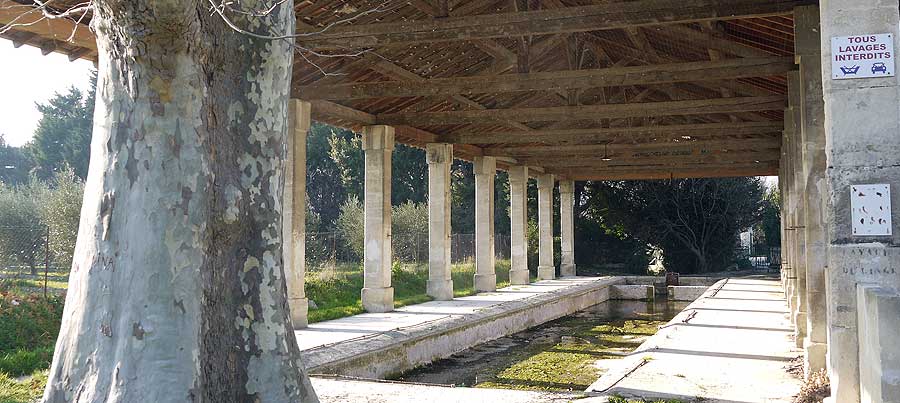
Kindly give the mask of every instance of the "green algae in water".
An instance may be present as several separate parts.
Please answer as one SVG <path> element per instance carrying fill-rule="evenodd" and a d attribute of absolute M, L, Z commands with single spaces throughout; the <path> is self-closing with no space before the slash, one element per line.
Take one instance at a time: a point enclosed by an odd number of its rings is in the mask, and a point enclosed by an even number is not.
<path fill-rule="evenodd" d="M 532 344 L 525 348 L 524 352 L 506 366 L 480 371 L 474 387 L 551 391 L 580 391 L 585 389 L 603 373 L 595 364 L 600 359 L 617 359 L 634 350 L 649 336 L 654 334 L 665 321 L 637 320 L 619 320 L 596 325 L 596 320 L 572 318 L 556 322 L 554 326 L 568 329 L 556 343 Z"/>

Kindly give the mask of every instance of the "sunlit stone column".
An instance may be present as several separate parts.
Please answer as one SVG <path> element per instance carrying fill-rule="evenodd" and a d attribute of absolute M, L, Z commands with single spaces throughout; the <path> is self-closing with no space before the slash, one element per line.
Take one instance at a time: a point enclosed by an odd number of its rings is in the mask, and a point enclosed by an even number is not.
<path fill-rule="evenodd" d="M 574 253 L 574 181 L 559 181 L 560 203 L 561 253 L 561 263 L 560 272 L 563 277 L 576 275 L 576 269 Z"/>
<path fill-rule="evenodd" d="M 804 6 L 795 8 L 795 50 L 800 68 L 801 86 L 802 118 L 800 126 L 803 133 L 803 174 L 806 178 L 804 193 L 806 201 L 804 237 L 806 254 L 806 327 L 807 337 L 804 343 L 805 358 L 804 367 L 806 374 L 825 368 L 825 360 L 827 336 L 827 310 L 825 293 L 826 241 L 824 212 L 827 207 L 824 203 L 827 195 L 825 175 L 826 166 L 825 153 L 824 103 L 822 89 L 821 44 L 818 6 Z"/>
<path fill-rule="evenodd" d="M 289 134 L 286 138 L 286 155 L 284 171 L 284 190 L 282 203 L 283 219 L 283 251 L 289 308 L 292 324 L 295 329 L 305 328 L 308 324 L 308 301 L 305 295 L 305 258 L 306 166 L 306 144 L 307 134 L 310 127 L 310 103 L 292 98 L 289 102 Z"/>
<path fill-rule="evenodd" d="M 436 300 L 451 300 L 453 296 L 453 285 L 451 275 L 451 196 L 450 192 L 451 178 L 450 173 L 453 156 L 451 144 L 437 143 L 428 143 L 426 147 L 426 156 L 428 165 L 429 181 L 428 207 L 429 219 L 429 278 L 427 282 L 427 294 Z"/>
<path fill-rule="evenodd" d="M 475 186 L 475 235 L 476 271 L 474 281 L 475 291 L 496 291 L 495 250 L 494 215 L 494 186 L 496 171 L 496 157 L 474 157 Z"/>
<path fill-rule="evenodd" d="M 553 238 L 553 191 L 555 180 L 554 175 L 550 174 L 543 174 L 538 177 L 538 211 L 539 243 L 539 256 L 538 279 L 554 279 L 555 275 Z"/>
<path fill-rule="evenodd" d="M 394 145 L 394 127 L 378 125 L 364 127 L 362 135 L 362 146 L 365 153 L 365 195 L 364 206 L 365 212 L 364 235 L 364 287 L 361 293 L 363 307 L 369 312 L 388 312 L 393 310 L 393 288 L 391 284 L 391 267 L 392 261 L 391 238 L 391 158 Z"/>
<path fill-rule="evenodd" d="M 508 171 L 510 194 L 510 238 L 511 251 L 510 284 L 515 285 L 529 284 L 530 280 L 528 268 L 527 233 L 527 193 L 528 171 L 527 166 L 511 166 Z"/>
<path fill-rule="evenodd" d="M 828 240 L 826 278 L 828 337 L 828 364 L 833 402 L 857 403 L 866 392 L 860 385 L 861 368 L 869 369 L 877 363 L 861 361 L 858 316 L 863 307 L 858 306 L 859 287 L 869 283 L 895 292 L 900 291 L 900 192 L 900 82 L 899 76 L 841 80 L 833 79 L 832 60 L 831 37 L 868 36 L 876 34 L 890 34 L 892 44 L 887 47 L 894 59 L 900 49 L 897 38 L 900 33 L 900 12 L 897 1 L 875 0 L 822 0 L 820 4 L 821 42 L 825 112 L 827 207 L 824 221 Z M 892 207 L 890 217 L 873 208 L 866 213 L 891 222 L 891 235 L 865 235 L 853 232 L 852 197 L 864 192 L 853 192 L 854 185 L 881 184 L 889 186 L 891 199 L 867 191 L 864 197 L 877 204 L 887 204 Z M 896 366 L 881 379 L 900 389 L 900 368 Z M 863 69 L 872 67 L 860 62 Z"/>
<path fill-rule="evenodd" d="M 805 132 L 802 129 L 802 112 L 803 106 L 801 88 L 803 84 L 799 72 L 795 71 L 788 74 L 788 99 L 794 141 L 792 143 L 792 157 L 794 162 L 792 169 L 793 179 L 792 192 L 792 212 L 795 224 L 793 234 L 794 256 L 793 269 L 795 279 L 793 289 L 793 304 L 795 308 L 793 313 L 792 322 L 795 326 L 795 339 L 797 347 L 802 347 L 806 337 L 806 253 L 805 232 L 806 210 L 806 177 L 804 173 L 803 151 L 805 146 L 804 136 Z"/>

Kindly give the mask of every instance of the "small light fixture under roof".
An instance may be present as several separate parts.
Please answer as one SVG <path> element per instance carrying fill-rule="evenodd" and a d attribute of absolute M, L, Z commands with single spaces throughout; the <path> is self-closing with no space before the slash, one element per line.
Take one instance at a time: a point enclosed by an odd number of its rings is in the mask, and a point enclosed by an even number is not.
<path fill-rule="evenodd" d="M 603 161 L 607 162 L 612 160 L 608 153 L 608 143 L 606 144 L 604 144 L 604 155 L 601 157 L 601 161 Z"/>

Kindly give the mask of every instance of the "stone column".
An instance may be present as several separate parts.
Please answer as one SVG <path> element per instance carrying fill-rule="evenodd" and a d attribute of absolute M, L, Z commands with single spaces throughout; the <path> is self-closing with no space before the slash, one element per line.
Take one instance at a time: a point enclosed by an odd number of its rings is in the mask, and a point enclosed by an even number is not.
<path fill-rule="evenodd" d="M 429 179 L 428 200 L 429 226 L 429 255 L 428 259 L 429 277 L 427 284 L 427 294 L 436 300 L 453 300 L 453 285 L 451 275 L 451 197 L 450 190 L 451 180 L 450 171 L 453 159 L 452 144 L 430 143 L 426 146 L 426 155 L 428 166 Z"/>
<path fill-rule="evenodd" d="M 833 79 L 831 37 L 880 34 L 891 34 L 893 44 L 887 48 L 894 58 L 899 50 L 897 40 L 900 30 L 900 12 L 897 1 L 871 0 L 822 0 L 820 4 L 822 67 L 825 113 L 827 204 L 825 219 L 827 246 L 826 290 L 828 302 L 828 364 L 833 402 L 854 403 L 860 401 L 860 368 L 873 365 L 860 361 L 857 295 L 859 285 L 872 284 L 897 292 L 900 287 L 900 218 L 900 120 L 900 81 L 897 76 L 874 78 L 842 80 Z M 891 196 L 889 201 L 881 191 L 875 194 L 878 203 L 891 206 L 890 235 L 870 235 L 854 234 L 853 227 L 851 198 L 863 192 L 853 192 L 853 187 L 866 184 L 884 184 L 889 186 Z M 900 368 L 894 367 L 894 375 L 884 379 L 897 383 Z"/>
<path fill-rule="evenodd" d="M 795 54 L 800 68 L 801 86 L 801 125 L 803 144 L 803 175 L 805 179 L 805 220 L 804 224 L 806 296 L 806 327 L 807 337 L 804 344 L 805 356 L 804 367 L 806 374 L 825 368 L 827 333 L 827 310 L 825 296 L 826 241 L 824 217 L 826 192 L 825 163 L 824 103 L 822 90 L 821 43 L 819 21 L 819 10 L 817 6 L 802 6 L 794 10 L 795 29 Z"/>
<path fill-rule="evenodd" d="M 474 162 L 475 184 L 475 251 L 476 257 L 475 262 L 476 270 L 474 281 L 475 291 L 496 291 L 494 213 L 494 198 L 496 167 L 496 157 L 475 157 Z"/>
<path fill-rule="evenodd" d="M 782 214 L 784 218 L 785 237 L 783 241 L 783 246 L 785 250 L 786 270 L 784 279 L 787 304 L 790 311 L 790 319 L 793 325 L 796 317 L 797 307 L 795 294 L 796 288 L 796 198 L 795 186 L 796 178 L 795 172 L 796 166 L 795 146 L 799 136 L 796 131 L 794 104 L 789 102 L 784 114 L 784 159 L 785 163 L 783 188 L 782 192 L 783 198 L 783 205 Z M 789 92 L 796 92 L 796 82 L 800 78 L 789 72 L 788 77 Z"/>
<path fill-rule="evenodd" d="M 378 125 L 364 127 L 362 135 L 362 144 L 365 154 L 365 194 L 364 207 L 365 211 L 364 236 L 364 287 L 361 293 L 362 305 L 367 312 L 388 312 L 393 310 L 393 288 L 391 284 L 391 270 L 392 260 L 391 237 L 391 159 L 394 143 L 394 127 Z"/>
<path fill-rule="evenodd" d="M 553 192 L 555 181 L 554 175 L 550 174 L 543 174 L 538 177 L 538 212 L 539 244 L 539 256 L 538 279 L 555 279 L 555 274 L 553 242 Z"/>
<path fill-rule="evenodd" d="M 563 277 L 576 275 L 576 268 L 574 254 L 574 181 L 559 181 L 560 205 L 561 253 L 561 263 L 560 272 Z"/>
<path fill-rule="evenodd" d="M 511 250 L 510 285 L 523 285 L 531 283 L 528 268 L 527 233 L 527 194 L 528 170 L 527 166 L 513 166 L 508 169 L 510 196 L 510 242 Z"/>
<path fill-rule="evenodd" d="M 793 293 L 793 303 L 796 308 L 793 313 L 792 321 L 795 326 L 795 339 L 797 347 L 802 347 L 805 341 L 807 320 L 806 309 L 806 270 L 805 231 L 806 209 L 806 177 L 804 173 L 804 151 L 805 146 L 802 113 L 803 106 L 801 89 L 803 83 L 799 73 L 795 71 L 788 74 L 789 93 L 788 98 L 789 106 L 792 116 L 794 142 L 792 142 L 793 163 L 792 170 L 793 177 L 792 192 L 792 213 L 794 217 L 793 245 L 794 255 L 793 269 L 795 279 Z"/>
<path fill-rule="evenodd" d="M 308 301 L 305 295 L 305 259 L 306 165 L 306 139 L 310 124 L 310 103 L 292 98 L 289 102 L 289 133 L 286 139 L 286 154 L 284 172 L 284 190 L 282 203 L 283 217 L 282 229 L 283 243 L 283 258 L 285 269 L 288 303 L 292 324 L 295 329 L 307 328 L 308 322 Z"/>

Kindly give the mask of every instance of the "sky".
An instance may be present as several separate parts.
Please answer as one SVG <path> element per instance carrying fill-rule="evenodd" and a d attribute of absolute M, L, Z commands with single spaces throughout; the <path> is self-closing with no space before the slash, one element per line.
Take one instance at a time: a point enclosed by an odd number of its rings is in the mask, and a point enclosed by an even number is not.
<path fill-rule="evenodd" d="M 57 53 L 53 53 L 43 56 L 38 48 L 26 45 L 16 49 L 9 40 L 0 39 L 0 77 L 0 88 L 4 89 L 0 101 L 0 134 L 4 135 L 6 142 L 13 146 L 21 146 L 30 140 L 40 118 L 40 114 L 35 106 L 35 102 L 45 102 L 57 92 L 65 92 L 71 85 L 86 91 L 89 85 L 89 73 L 94 68 L 91 62 L 83 60 L 69 62 L 67 56 Z"/>

